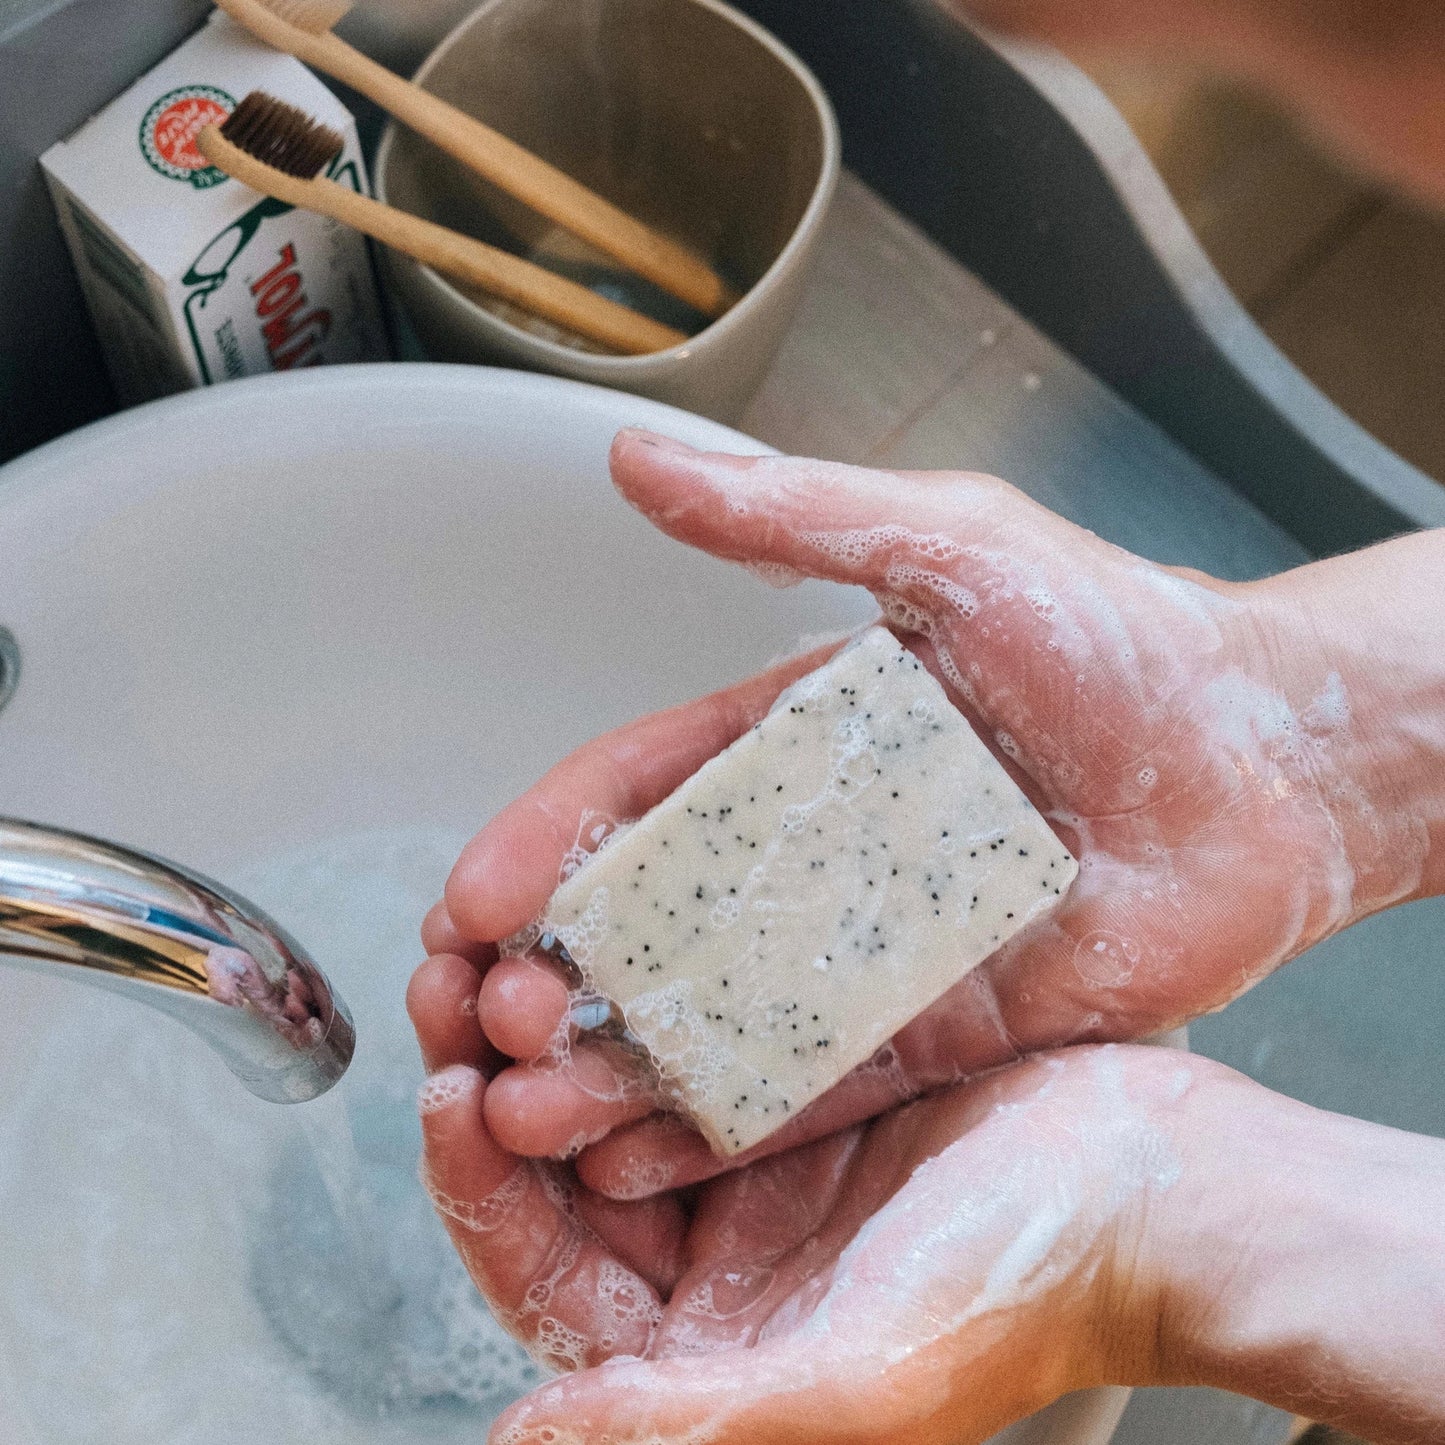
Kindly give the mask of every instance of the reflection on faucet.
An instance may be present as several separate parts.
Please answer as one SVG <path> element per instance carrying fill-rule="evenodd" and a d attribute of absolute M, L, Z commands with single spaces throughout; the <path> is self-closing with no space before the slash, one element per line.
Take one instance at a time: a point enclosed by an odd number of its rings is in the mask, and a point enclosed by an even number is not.
<path fill-rule="evenodd" d="M 342 1076 L 351 1060 L 355 1038 L 350 1015 L 322 972 L 277 925 L 246 901 L 180 866 L 80 835 L 0 817 L 0 961 L 108 987 L 169 1014 L 203 1038 L 254 1095 L 276 1102 L 302 1102 L 324 1093 Z"/>

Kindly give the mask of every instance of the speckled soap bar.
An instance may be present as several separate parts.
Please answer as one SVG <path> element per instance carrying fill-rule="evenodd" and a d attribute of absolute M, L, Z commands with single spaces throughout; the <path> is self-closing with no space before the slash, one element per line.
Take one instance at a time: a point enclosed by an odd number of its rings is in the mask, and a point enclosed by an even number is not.
<path fill-rule="evenodd" d="M 767 717 L 579 869 L 551 898 L 545 919 L 595 989 L 616 1003 L 677 1101 L 720 1154 L 755 1145 L 852 1069 L 1027 923 L 1056 905 L 1077 873 L 1077 864 L 925 669 L 883 629 L 877 627 L 786 691 Z"/>

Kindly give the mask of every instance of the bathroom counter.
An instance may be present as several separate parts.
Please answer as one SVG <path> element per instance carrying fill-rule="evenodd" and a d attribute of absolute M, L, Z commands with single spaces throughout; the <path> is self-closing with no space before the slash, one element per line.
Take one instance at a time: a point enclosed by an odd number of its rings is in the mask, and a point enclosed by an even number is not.
<path fill-rule="evenodd" d="M 739 427 L 785 452 L 901 469 L 957 467 L 996 473 L 1082 526 L 1158 562 L 1189 565 L 1232 580 L 1263 576 L 1309 559 L 1306 549 L 1038 330 L 855 177 L 845 173 L 825 231 L 814 275 L 778 360 Z"/>

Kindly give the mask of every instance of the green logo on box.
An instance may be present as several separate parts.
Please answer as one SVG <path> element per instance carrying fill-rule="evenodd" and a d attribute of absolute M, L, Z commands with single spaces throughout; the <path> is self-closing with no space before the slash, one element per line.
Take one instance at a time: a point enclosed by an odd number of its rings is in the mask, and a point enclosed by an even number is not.
<path fill-rule="evenodd" d="M 195 141 L 201 129 L 208 124 L 221 124 L 235 108 L 236 100 L 224 90 L 200 85 L 178 88 L 159 97 L 146 113 L 140 125 L 139 144 L 146 161 L 158 174 L 204 189 L 226 180 L 226 173 L 211 165 L 196 147 Z"/>

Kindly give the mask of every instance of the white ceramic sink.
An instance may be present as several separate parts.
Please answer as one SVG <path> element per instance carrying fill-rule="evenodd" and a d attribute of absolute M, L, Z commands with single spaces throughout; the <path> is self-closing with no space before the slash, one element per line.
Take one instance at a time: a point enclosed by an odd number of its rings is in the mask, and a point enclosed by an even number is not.
<path fill-rule="evenodd" d="M 463 367 L 352 367 L 237 383 L 142 408 L 70 436 L 0 471 L 0 625 L 13 631 L 24 658 L 19 690 L 0 718 L 0 812 L 82 830 L 178 859 L 250 894 L 311 948 L 358 1015 L 358 1060 L 331 1100 L 289 1109 L 250 1099 L 199 1042 L 156 1014 L 75 984 L 0 968 L 0 1439 L 11 1445 L 275 1445 L 482 1439 L 487 1370 L 516 1368 L 458 1289 L 416 1183 L 411 1095 L 420 1072 L 401 1006 L 419 919 L 462 839 L 567 750 L 599 730 L 745 674 L 812 634 L 848 629 L 872 616 L 867 598 L 814 583 L 783 593 L 665 540 L 617 500 L 606 479 L 606 447 L 618 426 L 646 422 L 696 443 L 759 450 L 734 432 L 642 400 L 549 379 Z M 411 1344 L 407 1395 L 389 1410 L 347 1411 L 334 1386 L 374 1391 L 370 1335 L 356 1344 L 320 1195 L 301 1143 L 306 1110 L 322 1134 L 334 1128 L 349 1108 L 400 1271 L 414 1258 L 449 1303 Z M 1106 1437 L 1120 1400 L 1107 1392 L 1074 1402 L 1009 1439 L 1080 1444 Z"/>

